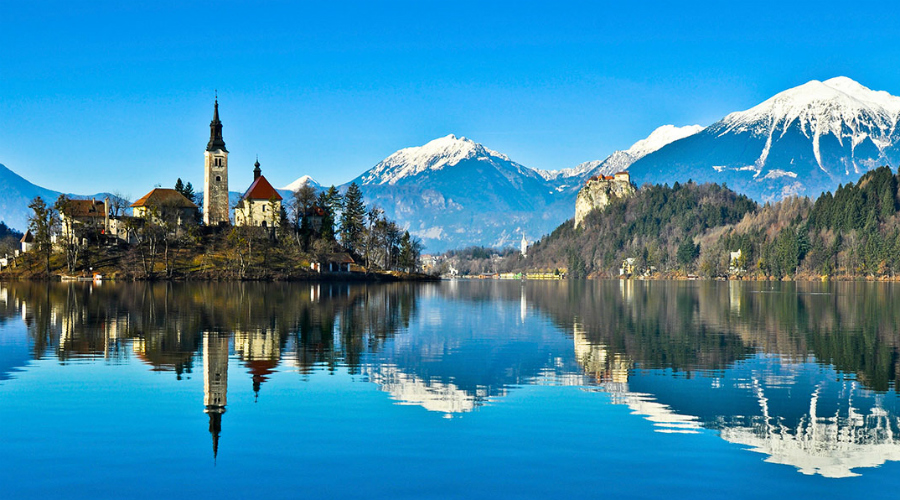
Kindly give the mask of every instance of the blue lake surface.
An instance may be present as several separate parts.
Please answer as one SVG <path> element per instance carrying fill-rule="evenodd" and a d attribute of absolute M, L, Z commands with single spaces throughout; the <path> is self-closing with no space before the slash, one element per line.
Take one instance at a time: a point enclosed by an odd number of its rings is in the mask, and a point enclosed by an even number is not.
<path fill-rule="evenodd" d="M 458 281 L 429 284 L 352 285 L 259 283 L 167 284 L 0 283 L 0 498 L 737 498 L 836 498 L 840 497 L 897 498 L 900 481 L 900 406 L 895 387 L 900 374 L 900 286 L 873 283 L 811 284 L 779 283 L 582 281 L 560 282 Z"/>

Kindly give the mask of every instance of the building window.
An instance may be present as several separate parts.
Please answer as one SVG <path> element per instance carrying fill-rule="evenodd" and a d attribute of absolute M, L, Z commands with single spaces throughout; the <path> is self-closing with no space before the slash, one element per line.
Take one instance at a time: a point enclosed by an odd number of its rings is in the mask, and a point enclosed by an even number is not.
<path fill-rule="evenodd" d="M 221 181 L 221 176 L 216 176 L 216 181 L 219 182 Z"/>

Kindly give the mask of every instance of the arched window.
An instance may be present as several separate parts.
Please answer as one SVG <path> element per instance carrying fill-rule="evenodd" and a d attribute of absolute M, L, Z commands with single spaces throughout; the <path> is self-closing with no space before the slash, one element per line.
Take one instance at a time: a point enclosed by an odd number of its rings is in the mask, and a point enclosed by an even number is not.
<path fill-rule="evenodd" d="M 216 176 L 216 181 L 219 182 L 221 181 L 221 176 Z"/>

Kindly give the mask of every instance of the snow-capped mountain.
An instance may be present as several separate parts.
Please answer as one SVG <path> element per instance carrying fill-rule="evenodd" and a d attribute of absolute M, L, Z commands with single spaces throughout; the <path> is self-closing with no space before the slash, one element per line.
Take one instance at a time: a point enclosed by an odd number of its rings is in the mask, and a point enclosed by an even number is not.
<path fill-rule="evenodd" d="M 278 189 L 282 191 L 287 191 L 294 192 L 304 185 L 308 184 L 312 187 L 316 189 L 320 189 L 321 185 L 314 179 L 308 175 L 304 175 L 287 185 Z"/>
<path fill-rule="evenodd" d="M 512 172 L 529 177 L 541 176 L 533 170 L 513 162 L 505 155 L 489 149 L 469 139 L 452 134 L 433 140 L 422 146 L 402 149 L 391 155 L 361 176 L 360 180 L 362 185 L 385 184 L 395 185 L 426 172 L 436 172 L 469 161 L 484 162 L 493 166 L 499 171 Z"/>
<path fill-rule="evenodd" d="M 883 165 L 895 166 L 900 158 L 900 131 L 896 128 L 900 115 L 900 98 L 881 91 L 873 91 L 845 76 L 823 81 L 812 81 L 780 93 L 748 110 L 732 113 L 697 134 L 667 145 L 637 161 L 629 168 L 636 182 L 667 182 L 687 180 L 725 182 L 731 187 L 760 200 L 776 199 L 793 194 L 816 196 L 824 190 L 832 190 L 840 184 L 857 180 L 867 170 Z"/>
<path fill-rule="evenodd" d="M 516 163 L 506 156 L 464 137 L 450 135 L 433 140 L 422 146 L 403 149 L 391 155 L 354 180 L 361 188 L 368 201 L 384 209 L 388 215 L 424 241 L 427 251 L 439 251 L 471 245 L 511 245 L 520 240 L 523 231 L 529 240 L 546 234 L 569 216 L 570 207 L 559 205 L 552 186 L 536 171 Z"/>
<path fill-rule="evenodd" d="M 557 191 L 563 191 L 570 189 L 578 190 L 586 179 L 597 175 L 609 175 L 626 170 L 637 160 L 673 142 L 695 134 L 704 129 L 699 125 L 691 125 L 680 127 L 672 125 L 664 125 L 654 130 L 647 138 L 638 141 L 626 150 L 617 150 L 602 161 L 596 160 L 582 163 L 572 168 L 550 171 L 538 171 L 546 180 L 557 183 Z"/>

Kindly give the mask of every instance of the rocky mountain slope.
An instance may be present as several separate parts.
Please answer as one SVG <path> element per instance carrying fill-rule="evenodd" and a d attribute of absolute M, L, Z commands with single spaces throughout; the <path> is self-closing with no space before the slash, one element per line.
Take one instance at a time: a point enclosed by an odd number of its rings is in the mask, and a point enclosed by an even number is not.
<path fill-rule="evenodd" d="M 448 135 L 421 146 L 403 149 L 393 154 L 354 180 L 362 189 L 367 201 L 385 209 L 387 216 L 398 221 L 424 242 L 428 251 L 438 251 L 470 245 L 511 245 L 520 239 L 523 231 L 530 239 L 544 234 L 571 215 L 571 203 L 561 202 L 551 185 L 536 171 L 514 162 L 510 158 L 463 137 Z"/>

